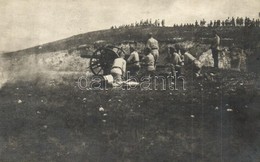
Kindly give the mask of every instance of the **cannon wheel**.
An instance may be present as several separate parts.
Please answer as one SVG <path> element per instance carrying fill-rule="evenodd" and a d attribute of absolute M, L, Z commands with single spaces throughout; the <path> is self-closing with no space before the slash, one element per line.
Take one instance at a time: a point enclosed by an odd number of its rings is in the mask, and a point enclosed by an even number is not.
<path fill-rule="evenodd" d="M 90 66 L 89 66 L 93 74 L 98 75 L 105 75 L 109 74 L 112 66 L 115 59 L 119 57 L 119 53 L 122 52 L 124 53 L 125 52 L 121 49 L 117 47 L 102 47 L 98 49 L 93 53 L 93 54 L 90 60 Z"/>

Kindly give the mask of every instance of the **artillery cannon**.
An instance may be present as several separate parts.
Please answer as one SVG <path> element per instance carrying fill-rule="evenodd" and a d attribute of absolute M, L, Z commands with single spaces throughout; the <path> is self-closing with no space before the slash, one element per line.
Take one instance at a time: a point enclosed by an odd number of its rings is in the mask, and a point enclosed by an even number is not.
<path fill-rule="evenodd" d="M 119 56 L 122 51 L 125 55 L 125 51 L 118 47 L 110 45 L 101 46 L 97 48 L 94 52 L 91 52 L 91 50 L 86 50 L 88 47 L 86 45 L 82 45 L 78 47 L 79 51 L 80 49 L 81 57 L 90 59 L 89 64 L 89 68 L 94 75 L 105 75 L 109 74 L 113 64 L 114 60 L 119 57 Z"/>
<path fill-rule="evenodd" d="M 95 51 L 90 59 L 89 67 L 93 74 L 98 75 L 105 75 L 109 74 L 113 64 L 114 60 L 120 56 L 118 55 L 122 52 L 125 53 L 122 49 L 114 46 L 105 46 L 107 47 L 102 47 L 98 49 Z"/>
<path fill-rule="evenodd" d="M 122 48 L 112 45 L 106 45 L 102 44 L 104 45 L 98 47 L 96 50 L 92 50 L 88 49 L 87 45 L 82 45 L 77 48 L 81 51 L 81 57 L 90 59 L 89 64 L 89 68 L 91 72 L 95 75 L 106 75 L 110 74 L 110 73 L 114 60 L 120 56 L 120 53 L 124 53 L 126 55 L 125 59 L 127 59 L 130 55 L 130 53 L 129 52 L 125 52 Z M 160 71 L 165 71 L 167 68 L 167 66 L 163 65 L 157 65 L 157 70 L 160 74 Z M 143 53 L 139 53 L 140 61 L 144 55 Z M 129 70 L 130 66 L 127 66 L 127 70 Z M 134 42 L 129 42 L 132 43 Z M 95 52 L 90 52 L 93 51 Z"/>

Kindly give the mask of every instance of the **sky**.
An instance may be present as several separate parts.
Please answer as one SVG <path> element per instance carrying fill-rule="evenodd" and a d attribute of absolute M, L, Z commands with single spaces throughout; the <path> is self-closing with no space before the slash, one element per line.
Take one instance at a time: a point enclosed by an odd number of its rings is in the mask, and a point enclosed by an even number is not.
<path fill-rule="evenodd" d="M 192 23 L 200 19 L 210 20 L 219 19 L 223 20 L 229 17 L 243 17 L 247 16 L 251 18 L 258 18 L 260 10 L 260 0 L 0 0 L 0 47 L 0 51 L 13 51 L 30 47 L 69 37 L 75 35 L 92 31 L 107 29 L 114 25 L 118 26 L 124 24 L 128 24 L 148 18 L 165 20 L 167 26 L 172 26 L 173 24 L 188 23 Z"/>

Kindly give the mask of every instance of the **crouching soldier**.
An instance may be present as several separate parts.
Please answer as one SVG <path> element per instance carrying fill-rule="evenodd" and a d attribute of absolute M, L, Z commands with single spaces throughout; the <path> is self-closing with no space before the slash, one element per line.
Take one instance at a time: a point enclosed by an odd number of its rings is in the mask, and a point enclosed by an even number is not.
<path fill-rule="evenodd" d="M 184 64 L 186 65 L 190 65 L 191 67 L 191 68 L 195 74 L 196 78 L 197 77 L 201 76 L 201 73 L 202 63 L 189 53 L 185 50 L 187 49 L 181 48 L 180 51 L 184 59 Z"/>
<path fill-rule="evenodd" d="M 232 60 L 230 61 L 231 65 L 231 69 L 235 70 L 240 71 L 241 59 L 241 54 L 243 53 L 242 49 L 239 48 L 234 45 L 233 46 L 230 50 L 231 52 L 230 59 Z"/>
<path fill-rule="evenodd" d="M 120 84 L 118 85 L 122 84 L 122 79 L 125 75 L 126 69 L 126 61 L 124 59 L 125 55 L 122 51 L 120 54 L 120 57 L 115 59 L 112 66 L 111 70 L 111 74 L 113 77 L 115 85 L 116 84 Z"/>
<path fill-rule="evenodd" d="M 130 75 L 134 75 L 134 76 L 138 74 L 138 72 L 140 69 L 139 55 L 137 51 L 136 51 L 134 47 L 130 47 L 130 53 L 131 53 L 128 59 L 127 60 L 128 65 L 127 69 L 129 69 L 130 73 Z"/>

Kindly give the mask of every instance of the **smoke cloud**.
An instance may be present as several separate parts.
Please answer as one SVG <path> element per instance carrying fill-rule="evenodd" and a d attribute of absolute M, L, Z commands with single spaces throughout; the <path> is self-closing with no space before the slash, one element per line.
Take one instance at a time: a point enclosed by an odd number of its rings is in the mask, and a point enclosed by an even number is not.
<path fill-rule="evenodd" d="M 77 79 L 80 75 L 85 75 L 88 71 L 88 59 L 81 58 L 77 52 L 70 54 L 66 51 L 59 51 L 61 52 L 45 53 L 41 54 L 21 55 L 17 55 L 13 57 L 10 56 L 0 55 L 0 88 L 2 88 L 5 84 L 10 83 L 15 83 L 20 81 L 25 82 L 29 82 L 37 84 L 41 86 L 46 86 L 62 84 L 71 84 L 70 82 Z"/>

